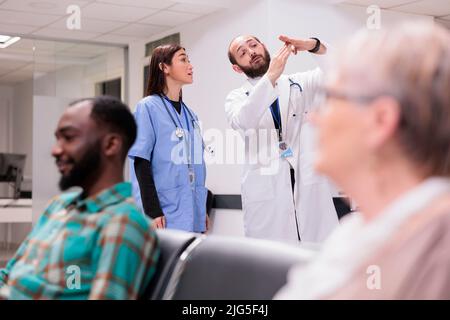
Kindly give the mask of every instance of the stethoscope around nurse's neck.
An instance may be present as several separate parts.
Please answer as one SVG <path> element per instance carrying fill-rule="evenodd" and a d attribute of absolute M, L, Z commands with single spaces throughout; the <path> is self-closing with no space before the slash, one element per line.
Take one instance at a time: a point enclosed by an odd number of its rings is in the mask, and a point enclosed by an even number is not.
<path fill-rule="evenodd" d="M 184 130 L 181 126 L 181 119 L 180 121 L 180 125 L 179 127 L 175 120 L 167 105 L 165 100 L 170 101 L 166 96 L 160 95 L 159 95 L 164 105 L 166 110 L 170 117 L 176 129 L 175 131 L 175 135 L 181 140 L 183 139 L 185 134 Z M 196 129 L 200 130 L 200 126 L 190 110 L 186 107 L 184 105 L 181 98 L 180 99 L 180 104 L 181 108 L 185 114 L 186 118 L 188 117 L 187 116 L 185 112 L 186 109 L 188 112 L 192 122 L 193 129 L 196 130 Z M 207 149 L 203 139 L 200 134 L 203 149 L 208 151 L 212 156 L 215 153 L 209 148 Z M 188 126 L 188 132 L 189 130 L 189 119 L 187 119 Z"/>
<path fill-rule="evenodd" d="M 175 130 L 175 134 L 180 140 L 184 138 L 185 132 L 185 131 L 182 127 L 181 121 L 182 120 L 178 119 L 180 122 L 178 126 L 177 122 L 176 122 L 174 117 L 170 111 L 168 106 L 167 105 L 166 100 L 169 101 L 169 100 L 166 96 L 160 95 L 160 97 L 164 105 L 166 110 L 172 121 L 176 129 Z M 181 98 L 180 99 L 180 103 L 181 109 L 184 113 L 187 119 L 186 109 L 189 114 L 190 120 L 192 120 L 193 126 L 195 129 L 195 122 L 196 122 L 194 117 L 190 110 L 186 107 L 185 108 Z M 189 119 L 188 120 L 187 118 L 188 133 L 189 131 Z"/>

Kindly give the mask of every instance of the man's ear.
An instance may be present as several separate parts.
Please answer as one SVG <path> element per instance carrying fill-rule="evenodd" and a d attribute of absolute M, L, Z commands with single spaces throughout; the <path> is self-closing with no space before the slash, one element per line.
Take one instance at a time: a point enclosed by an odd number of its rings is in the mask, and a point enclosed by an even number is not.
<path fill-rule="evenodd" d="M 398 102 L 394 98 L 382 96 L 372 102 L 370 108 L 372 114 L 371 121 L 371 126 L 373 130 L 371 130 L 369 141 L 372 147 L 377 148 L 381 145 L 383 145 L 389 140 L 393 138 L 397 131 L 400 123 L 401 112 L 401 108 Z"/>
<path fill-rule="evenodd" d="M 238 73 L 243 73 L 243 71 L 238 65 L 234 64 L 233 63 L 232 68 L 233 70 Z"/>
<path fill-rule="evenodd" d="M 119 134 L 113 133 L 109 133 L 104 136 L 103 141 L 103 148 L 104 154 L 108 157 L 112 157 L 116 155 L 120 155 L 122 151 L 123 147 L 123 142 L 122 138 Z"/>

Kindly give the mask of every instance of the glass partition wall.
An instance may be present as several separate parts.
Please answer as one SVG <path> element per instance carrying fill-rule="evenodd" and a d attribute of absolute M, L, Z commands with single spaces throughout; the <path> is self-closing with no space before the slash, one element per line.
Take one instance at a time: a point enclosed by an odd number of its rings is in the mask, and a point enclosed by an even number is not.
<path fill-rule="evenodd" d="M 125 52 L 123 48 L 88 44 L 34 40 L 33 47 L 34 62 L 32 123 L 33 133 L 32 163 L 33 179 L 32 187 L 33 191 L 33 223 L 38 219 L 49 199 L 60 192 L 58 188 L 59 174 L 56 168 L 54 160 L 51 155 L 51 149 L 55 141 L 54 133 L 58 120 L 71 101 L 85 97 L 107 94 L 112 95 L 124 100 L 125 90 Z"/>
<path fill-rule="evenodd" d="M 21 199 L 13 199 L 13 189 L 7 183 L 0 183 L 0 268 L 14 251 L 15 244 L 20 244 L 29 232 L 33 223 L 37 221 L 49 200 L 61 192 L 58 188 L 59 174 L 51 154 L 52 147 L 55 141 L 54 134 L 58 119 L 70 102 L 79 98 L 105 94 L 113 95 L 126 101 L 126 82 L 125 71 L 126 48 L 114 46 L 75 42 L 65 42 L 22 38 L 6 48 L 0 48 L 0 153 L 5 154 L 13 153 L 26 156 L 21 187 Z"/>

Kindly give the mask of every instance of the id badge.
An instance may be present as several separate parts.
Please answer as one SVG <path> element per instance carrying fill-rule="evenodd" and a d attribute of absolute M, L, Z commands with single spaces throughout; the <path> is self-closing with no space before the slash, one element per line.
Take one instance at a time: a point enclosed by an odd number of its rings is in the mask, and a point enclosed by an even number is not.
<path fill-rule="evenodd" d="M 280 144 L 279 145 L 280 153 L 281 158 L 285 159 L 286 158 L 293 157 L 293 153 L 292 149 L 288 146 L 286 142 L 282 141 L 278 143 Z"/>
<path fill-rule="evenodd" d="M 189 168 L 189 181 L 191 185 L 194 185 L 195 183 L 195 173 L 193 169 L 194 168 Z"/>

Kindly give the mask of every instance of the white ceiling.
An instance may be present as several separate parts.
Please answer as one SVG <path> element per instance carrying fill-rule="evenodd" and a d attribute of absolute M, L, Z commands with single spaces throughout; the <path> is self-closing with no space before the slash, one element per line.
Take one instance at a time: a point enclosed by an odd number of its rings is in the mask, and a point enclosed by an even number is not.
<path fill-rule="evenodd" d="M 41 38 L 75 40 L 111 43 L 125 45 L 137 39 L 147 38 L 176 26 L 184 24 L 227 7 L 238 4 L 246 0 L 0 0 L 0 33 Z M 433 16 L 445 22 L 450 21 L 450 0 L 327 0 L 333 3 L 343 3 L 364 6 L 375 4 L 385 9 Z M 68 15 L 66 11 L 69 5 L 76 5 L 80 7 L 81 13 L 81 30 L 68 30 L 66 26 Z"/>
<path fill-rule="evenodd" d="M 125 45 L 137 39 L 146 39 L 154 35 L 231 6 L 240 4 L 243 0 L 0 0 L 0 34 L 17 35 L 30 38 L 88 41 L 92 42 Z M 0 50 L 0 84 L 13 84 L 32 77 L 33 73 L 33 46 L 42 60 L 35 64 L 35 72 L 49 72 L 65 66 L 74 61 L 82 63 L 113 49 L 101 46 L 23 39 L 10 47 Z M 377 5 L 384 9 L 433 16 L 436 20 L 450 28 L 450 0 L 325 0 L 330 3 L 342 3 L 361 6 Z M 69 5 L 78 5 L 81 10 L 81 30 L 68 30 L 66 26 L 67 15 L 66 10 Z M 56 64 L 55 55 L 59 57 Z"/>
<path fill-rule="evenodd" d="M 407 13 L 426 15 L 434 17 L 435 21 L 449 29 L 450 29 L 450 0 L 379 0 L 339 0 L 334 2 L 342 3 L 361 6 L 378 5 L 380 8 Z"/>
<path fill-rule="evenodd" d="M 0 34 L 15 35 L 25 38 L 6 49 L 0 49 L 0 84 L 9 85 L 33 78 L 33 69 L 36 74 L 54 71 L 69 65 L 75 61 L 81 63 L 86 62 L 108 51 L 117 49 L 94 45 L 34 40 L 30 38 L 86 41 L 98 43 L 125 45 L 137 39 L 146 39 L 154 35 L 228 7 L 240 0 L 0 0 Z M 66 26 L 68 15 L 66 11 L 69 5 L 76 5 L 80 7 L 81 17 L 81 30 L 69 30 Z M 34 57 L 39 57 L 39 61 L 33 63 Z"/>
<path fill-rule="evenodd" d="M 413 1 L 409 0 L 344 0 L 339 2 L 343 3 L 356 5 L 363 6 L 378 5 L 380 8 L 385 9 L 402 12 L 432 16 L 437 18 L 442 19 L 450 20 L 450 0 L 417 0 Z"/>
<path fill-rule="evenodd" d="M 148 38 L 158 33 L 194 20 L 227 7 L 239 0 L 98 0 L 0 0 L 0 32 L 17 35 L 53 39 L 76 40 L 111 43 L 125 45 L 136 39 Z M 69 30 L 66 26 L 66 21 L 69 16 L 66 12 L 69 5 L 76 5 L 80 7 L 81 17 L 81 30 Z"/>
<path fill-rule="evenodd" d="M 109 52 L 116 50 L 123 50 L 120 48 L 107 46 L 88 44 L 47 41 L 31 39 L 21 39 L 19 42 L 9 47 L 0 50 L 0 85 L 13 85 L 38 76 L 66 67 L 77 65 L 87 65 L 94 59 Z"/>

